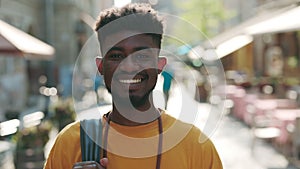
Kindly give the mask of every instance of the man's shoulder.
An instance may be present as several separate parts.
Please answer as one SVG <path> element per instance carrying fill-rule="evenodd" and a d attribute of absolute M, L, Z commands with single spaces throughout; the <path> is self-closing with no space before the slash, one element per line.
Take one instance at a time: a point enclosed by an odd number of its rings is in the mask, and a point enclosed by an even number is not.
<path fill-rule="evenodd" d="M 192 123 L 184 121 L 179 118 L 176 118 L 167 113 L 164 113 L 163 116 L 163 118 L 166 122 L 169 128 L 170 126 L 173 127 L 174 127 L 179 130 L 181 129 L 190 131 L 197 132 L 201 132 L 201 130 Z M 167 112 L 166 110 L 165 112 Z"/>
<path fill-rule="evenodd" d="M 79 140 L 80 134 L 80 121 L 77 121 L 73 122 L 64 127 L 59 133 L 57 137 L 58 139 L 62 139 L 66 138 L 69 139 L 74 139 L 78 138 Z"/>
<path fill-rule="evenodd" d="M 166 114 L 165 113 L 164 118 L 168 120 L 168 127 L 172 128 L 176 130 L 176 133 L 186 133 L 185 136 L 186 136 L 185 138 L 189 140 L 198 140 L 199 143 L 205 143 L 206 141 L 210 142 L 210 141 L 206 134 L 198 127 L 195 124 L 186 122 L 179 119 L 173 117 L 168 114 Z"/>
<path fill-rule="evenodd" d="M 77 139 L 81 138 L 80 137 L 80 127 L 81 125 L 85 126 L 83 128 L 87 127 L 91 128 L 92 127 L 97 127 L 103 123 L 101 123 L 95 122 L 100 120 L 98 119 L 90 119 L 86 120 L 76 121 L 71 123 L 66 126 L 59 132 L 58 137 L 59 138 Z"/>

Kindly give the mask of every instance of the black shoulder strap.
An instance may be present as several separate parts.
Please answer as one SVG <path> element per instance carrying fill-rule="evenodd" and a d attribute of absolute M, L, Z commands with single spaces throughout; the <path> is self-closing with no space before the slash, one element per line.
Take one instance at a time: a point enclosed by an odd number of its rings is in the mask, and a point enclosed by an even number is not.
<path fill-rule="evenodd" d="M 102 126 L 101 119 L 91 119 L 89 120 L 84 120 L 80 121 L 80 137 L 81 147 L 82 161 L 95 161 L 99 163 L 100 163 L 100 157 L 102 142 Z"/>

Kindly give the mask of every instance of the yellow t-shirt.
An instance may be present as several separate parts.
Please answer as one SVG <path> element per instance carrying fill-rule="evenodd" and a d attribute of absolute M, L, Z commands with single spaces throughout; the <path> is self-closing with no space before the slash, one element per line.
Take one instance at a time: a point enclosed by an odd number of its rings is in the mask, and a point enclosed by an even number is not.
<path fill-rule="evenodd" d="M 163 127 L 163 147 L 161 161 L 161 169 L 222 169 L 222 164 L 213 143 L 197 128 L 190 124 L 184 123 L 164 113 L 161 116 Z M 108 142 L 108 150 L 107 154 L 108 160 L 108 169 L 155 169 L 158 150 L 158 144 L 159 140 L 158 133 L 158 121 L 152 121 L 154 122 L 139 126 L 124 126 L 111 122 L 109 129 L 107 140 Z M 75 122 L 68 125 L 59 133 L 47 159 L 44 169 L 71 169 L 74 163 L 81 161 L 80 136 L 80 122 Z M 103 130 L 107 127 L 105 122 L 107 118 L 103 118 Z"/>

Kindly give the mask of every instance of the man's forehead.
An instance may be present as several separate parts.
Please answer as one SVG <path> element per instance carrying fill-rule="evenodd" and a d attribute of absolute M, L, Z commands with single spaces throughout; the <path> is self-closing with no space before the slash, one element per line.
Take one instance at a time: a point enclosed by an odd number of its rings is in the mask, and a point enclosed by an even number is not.
<path fill-rule="evenodd" d="M 101 40 L 102 44 L 100 44 L 102 48 L 102 53 L 106 53 L 114 47 L 124 41 L 130 38 L 135 37 L 146 35 L 147 34 L 133 31 L 129 31 L 125 30 L 120 32 L 109 34 L 111 35 L 106 35 L 104 39 Z M 138 42 L 136 43 L 140 43 L 142 42 Z"/>

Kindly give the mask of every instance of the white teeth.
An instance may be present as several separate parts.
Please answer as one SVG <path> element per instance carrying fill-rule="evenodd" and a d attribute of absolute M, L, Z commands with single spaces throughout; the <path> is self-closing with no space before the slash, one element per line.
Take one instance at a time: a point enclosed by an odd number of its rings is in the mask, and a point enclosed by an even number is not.
<path fill-rule="evenodd" d="M 121 83 L 132 84 L 139 83 L 143 80 L 141 79 L 127 79 L 125 80 L 120 80 Z"/>

